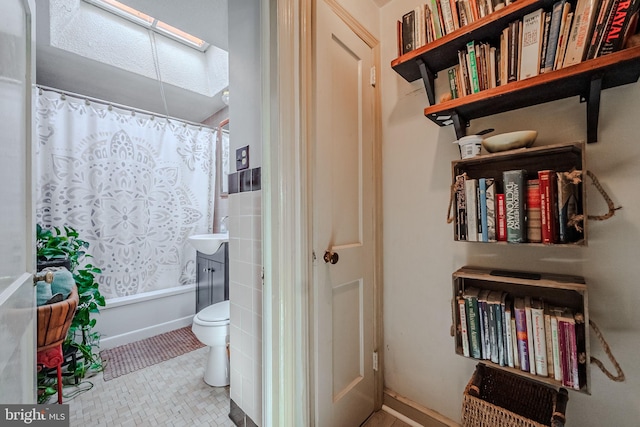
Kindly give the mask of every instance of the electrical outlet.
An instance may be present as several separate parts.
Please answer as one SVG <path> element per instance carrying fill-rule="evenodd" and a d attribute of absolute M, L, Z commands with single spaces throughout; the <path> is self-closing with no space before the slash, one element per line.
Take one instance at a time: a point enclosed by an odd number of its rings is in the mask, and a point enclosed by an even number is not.
<path fill-rule="evenodd" d="M 237 149 L 236 152 L 236 170 L 238 171 L 250 168 L 249 167 L 249 146 L 245 146 Z"/>

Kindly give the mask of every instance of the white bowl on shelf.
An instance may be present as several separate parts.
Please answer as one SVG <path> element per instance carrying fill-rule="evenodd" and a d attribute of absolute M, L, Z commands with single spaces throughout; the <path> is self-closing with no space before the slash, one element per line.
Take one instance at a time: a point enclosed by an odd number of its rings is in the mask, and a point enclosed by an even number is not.
<path fill-rule="evenodd" d="M 533 130 L 526 130 L 522 131 L 518 131 L 500 134 L 486 138 L 482 141 L 482 145 L 488 153 L 493 153 L 515 149 L 529 147 L 533 144 L 537 136 L 537 131 Z"/>

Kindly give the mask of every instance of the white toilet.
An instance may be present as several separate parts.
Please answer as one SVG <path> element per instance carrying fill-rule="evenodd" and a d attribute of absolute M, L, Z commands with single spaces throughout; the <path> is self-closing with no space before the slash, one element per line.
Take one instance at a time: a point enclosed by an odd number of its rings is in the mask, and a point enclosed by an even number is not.
<path fill-rule="evenodd" d="M 201 342 L 209 347 L 209 354 L 204 373 L 204 381 L 211 386 L 225 386 L 229 385 L 229 360 L 227 346 L 229 339 L 229 301 L 227 300 L 213 304 L 203 309 L 194 316 L 192 327 L 193 333 Z"/>

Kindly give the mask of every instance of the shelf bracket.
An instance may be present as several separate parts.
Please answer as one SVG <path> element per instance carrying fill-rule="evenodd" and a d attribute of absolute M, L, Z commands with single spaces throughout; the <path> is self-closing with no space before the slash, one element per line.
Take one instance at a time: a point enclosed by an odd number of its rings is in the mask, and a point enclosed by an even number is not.
<path fill-rule="evenodd" d="M 598 139 L 598 127 L 601 91 L 602 87 L 602 75 L 599 74 L 592 77 L 589 88 L 587 103 L 587 143 L 595 143 Z"/>
<path fill-rule="evenodd" d="M 458 114 L 459 113 L 454 112 L 451 116 L 451 120 L 452 120 L 457 139 L 463 138 L 466 134 L 466 128 L 470 123 L 463 117 Z"/>
<path fill-rule="evenodd" d="M 427 67 L 425 63 L 421 58 L 417 58 L 416 60 L 426 91 L 428 99 L 430 105 L 435 105 L 435 95 L 434 84 L 435 74 Z"/>

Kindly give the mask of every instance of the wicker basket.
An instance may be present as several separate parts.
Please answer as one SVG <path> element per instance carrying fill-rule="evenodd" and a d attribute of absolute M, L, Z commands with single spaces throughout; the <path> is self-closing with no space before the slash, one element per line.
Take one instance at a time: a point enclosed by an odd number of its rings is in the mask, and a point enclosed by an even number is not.
<path fill-rule="evenodd" d="M 478 364 L 474 374 L 464 391 L 462 411 L 462 427 L 564 427 L 566 405 L 568 398 L 567 391 L 562 388 L 558 391 L 545 385 L 505 371 Z"/>

